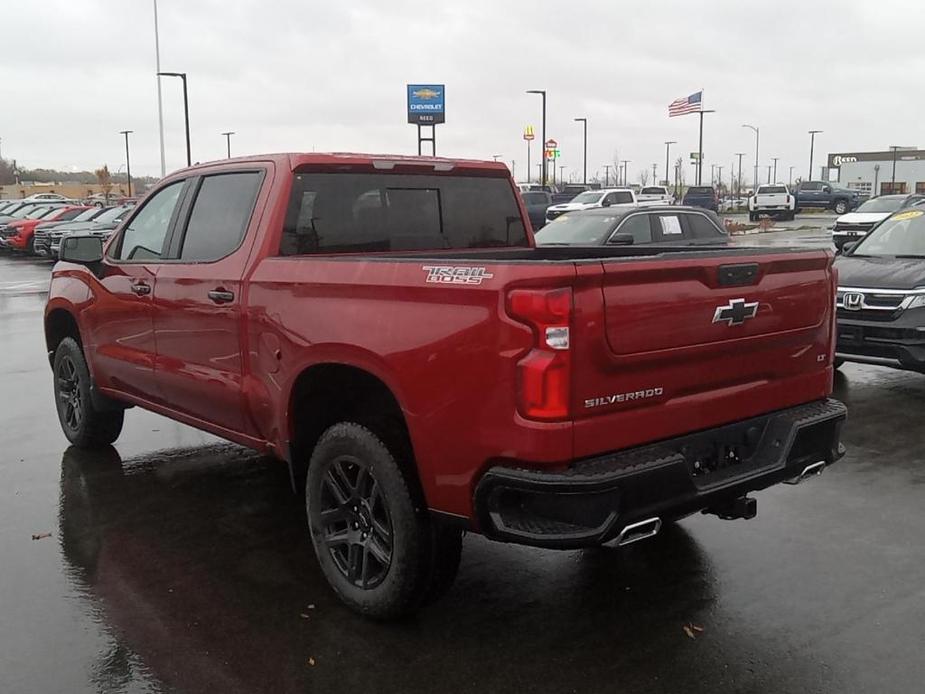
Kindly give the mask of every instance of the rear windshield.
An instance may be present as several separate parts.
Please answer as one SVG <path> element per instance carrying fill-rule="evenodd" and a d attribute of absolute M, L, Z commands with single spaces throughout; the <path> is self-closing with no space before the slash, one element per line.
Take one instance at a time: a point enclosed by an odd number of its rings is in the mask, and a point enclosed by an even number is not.
<path fill-rule="evenodd" d="M 707 187 L 693 186 L 688 189 L 688 194 L 699 195 L 712 195 L 715 193 L 711 187 Z"/>
<path fill-rule="evenodd" d="M 365 173 L 308 173 L 296 174 L 280 250 L 280 255 L 478 248 L 530 245 L 513 190 L 507 178 Z"/>
<path fill-rule="evenodd" d="M 665 189 L 661 187 L 646 187 L 641 189 L 640 194 L 656 194 L 661 195 L 666 193 Z"/>
<path fill-rule="evenodd" d="M 526 204 L 542 204 L 547 203 L 549 199 L 546 193 L 538 192 L 529 192 L 523 194 L 523 198 Z"/>
<path fill-rule="evenodd" d="M 759 194 L 782 194 L 788 192 L 784 186 L 761 186 L 757 189 Z"/>

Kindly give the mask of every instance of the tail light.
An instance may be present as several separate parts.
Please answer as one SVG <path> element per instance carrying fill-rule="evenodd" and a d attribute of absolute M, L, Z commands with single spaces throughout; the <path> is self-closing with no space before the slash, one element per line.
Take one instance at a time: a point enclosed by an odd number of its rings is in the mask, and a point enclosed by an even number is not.
<path fill-rule="evenodd" d="M 790 195 L 788 194 L 785 199 L 785 204 L 788 204 L 789 206 L 790 200 Z"/>
<path fill-rule="evenodd" d="M 518 399 L 518 409 L 525 418 L 540 420 L 561 420 L 569 417 L 570 383 L 570 324 L 572 305 L 572 292 L 570 288 L 552 290 L 534 290 L 522 289 L 511 291 L 508 297 L 508 312 L 515 319 L 531 327 L 534 334 L 534 347 L 517 363 Z"/>

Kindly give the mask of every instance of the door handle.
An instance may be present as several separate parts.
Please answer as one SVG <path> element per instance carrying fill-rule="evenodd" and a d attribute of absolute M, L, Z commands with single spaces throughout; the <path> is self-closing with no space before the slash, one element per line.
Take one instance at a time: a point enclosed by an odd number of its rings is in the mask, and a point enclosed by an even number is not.
<path fill-rule="evenodd" d="M 215 303 L 219 304 L 233 302 L 235 297 L 234 293 L 220 288 L 208 292 L 208 297 Z"/>
<path fill-rule="evenodd" d="M 144 283 L 136 283 L 131 286 L 132 292 L 139 296 L 147 295 L 151 293 L 151 287 Z"/>

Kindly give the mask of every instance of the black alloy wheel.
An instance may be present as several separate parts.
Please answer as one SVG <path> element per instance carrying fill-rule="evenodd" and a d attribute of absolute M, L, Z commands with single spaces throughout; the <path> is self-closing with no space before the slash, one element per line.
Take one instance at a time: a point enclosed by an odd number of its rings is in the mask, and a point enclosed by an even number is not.
<path fill-rule="evenodd" d="M 391 566 L 393 546 L 392 522 L 378 481 L 367 463 L 352 455 L 341 455 L 331 461 L 323 476 L 318 519 L 324 544 L 338 570 L 350 584 L 362 589 L 374 588 L 384 580 Z"/>
<path fill-rule="evenodd" d="M 84 405 L 81 389 L 80 375 L 74 362 L 70 356 L 65 356 L 59 360 L 56 371 L 58 404 L 61 422 L 72 431 L 78 431 L 83 418 Z"/>

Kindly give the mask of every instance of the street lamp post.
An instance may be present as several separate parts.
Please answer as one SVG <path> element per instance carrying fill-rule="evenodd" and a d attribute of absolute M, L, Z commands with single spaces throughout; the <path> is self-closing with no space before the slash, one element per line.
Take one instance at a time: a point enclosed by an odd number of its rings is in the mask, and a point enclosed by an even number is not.
<path fill-rule="evenodd" d="M 896 163 L 897 155 L 897 151 L 902 148 L 899 146 L 891 146 L 889 147 L 892 152 L 892 169 L 890 189 L 891 195 L 896 193 L 895 185 Z"/>
<path fill-rule="evenodd" d="M 715 113 L 715 110 L 701 110 L 699 113 L 699 152 L 697 170 L 697 185 L 701 185 L 702 171 L 703 147 L 703 115 L 709 113 Z"/>
<path fill-rule="evenodd" d="M 809 169 L 808 180 L 812 180 L 813 157 L 814 151 L 814 140 L 815 134 L 824 132 L 820 130 L 811 130 L 807 132 L 811 135 L 811 145 L 810 150 Z"/>
<path fill-rule="evenodd" d="M 872 197 L 876 197 L 878 194 L 877 190 L 878 190 L 879 175 L 880 169 L 880 165 L 875 163 L 874 170 L 875 175 L 873 187 L 872 192 Z"/>
<path fill-rule="evenodd" d="M 583 184 L 587 186 L 587 130 L 588 120 L 585 116 L 581 118 L 574 118 L 574 121 L 583 123 Z"/>
<path fill-rule="evenodd" d="M 126 162 L 127 184 L 128 197 L 132 197 L 132 183 L 130 167 L 129 139 L 128 135 L 134 131 L 129 130 L 119 131 L 125 137 Z"/>
<path fill-rule="evenodd" d="M 230 136 L 236 133 L 233 131 L 229 131 L 221 133 L 226 138 L 227 152 L 227 158 L 231 159 L 230 142 Z"/>
<path fill-rule="evenodd" d="M 632 161 L 630 160 L 622 160 L 622 170 L 623 168 L 622 174 L 623 186 L 628 186 L 628 169 L 627 165 Z"/>
<path fill-rule="evenodd" d="M 773 167 L 773 178 L 772 183 L 777 183 L 777 163 L 780 159 L 777 157 L 772 157 Z"/>
<path fill-rule="evenodd" d="M 567 167 L 564 165 L 559 165 L 559 178 L 558 178 L 560 185 L 564 185 L 564 169 Z"/>
<path fill-rule="evenodd" d="M 767 165 L 767 181 L 769 185 L 771 182 L 771 177 L 772 167 L 771 165 Z"/>
<path fill-rule="evenodd" d="M 734 153 L 738 158 L 738 173 L 736 189 L 736 197 L 741 197 L 742 168 L 742 159 L 745 153 Z"/>
<path fill-rule="evenodd" d="M 758 176 L 759 178 L 759 128 L 755 126 L 747 124 L 741 125 L 754 131 L 756 137 L 755 152 L 754 182 L 754 187 L 756 190 L 759 183 Z"/>
<path fill-rule="evenodd" d="M 187 73 L 169 72 L 158 72 L 158 76 L 168 76 L 181 78 L 183 85 L 184 111 L 185 123 L 186 144 L 187 158 L 187 166 L 191 166 L 191 158 L 190 135 L 188 102 L 187 79 Z"/>
<path fill-rule="evenodd" d="M 162 90 L 160 76 L 159 34 L 158 25 L 158 21 L 157 0 L 153 0 L 154 12 L 155 55 L 156 60 L 158 120 L 159 130 L 160 159 L 161 177 L 166 176 L 166 168 L 165 147 L 163 117 Z"/>
<path fill-rule="evenodd" d="M 795 167 L 791 165 L 789 168 L 788 185 L 792 185 L 792 174 L 793 170 Z"/>
<path fill-rule="evenodd" d="M 666 182 L 666 188 L 669 184 L 668 175 L 669 177 L 669 165 L 670 147 L 672 144 L 676 144 L 676 141 L 665 141 L 664 143 L 666 146 L 666 164 L 665 168 Z"/>
<path fill-rule="evenodd" d="M 495 162 L 496 162 L 504 155 L 498 154 L 494 154 L 496 155 L 492 155 Z"/>
<path fill-rule="evenodd" d="M 542 98 L 542 140 L 541 147 L 543 148 L 541 170 L 542 172 L 541 181 L 542 186 L 547 184 L 547 162 L 545 153 L 546 133 L 546 90 L 527 90 L 526 93 L 533 94 L 539 94 Z"/>
<path fill-rule="evenodd" d="M 610 169 L 613 167 L 609 164 L 605 164 L 604 166 L 605 174 L 605 188 L 610 186 L 609 185 L 609 177 Z"/>
<path fill-rule="evenodd" d="M 652 185 L 658 185 L 657 172 L 657 163 L 653 163 L 652 168 Z"/>

